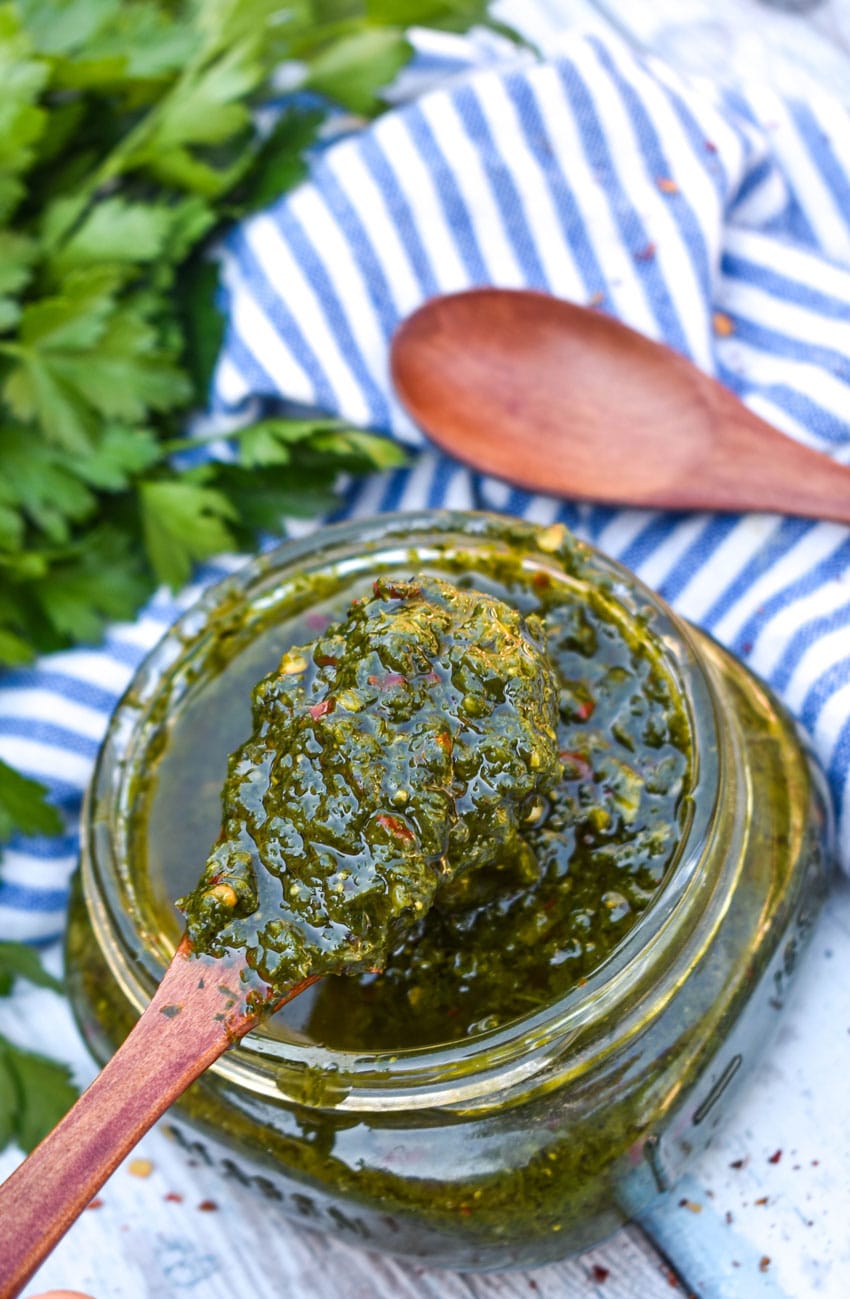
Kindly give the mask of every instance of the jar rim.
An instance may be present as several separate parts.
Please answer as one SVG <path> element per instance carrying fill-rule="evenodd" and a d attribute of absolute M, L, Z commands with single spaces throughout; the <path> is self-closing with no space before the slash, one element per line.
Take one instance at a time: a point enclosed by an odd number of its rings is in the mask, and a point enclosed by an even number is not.
<path fill-rule="evenodd" d="M 611 955 L 578 986 L 528 1015 L 460 1042 L 388 1052 L 355 1052 L 285 1041 L 256 1032 L 212 1066 L 213 1071 L 246 1089 L 283 1099 L 292 1090 L 302 1093 L 305 1077 L 323 1079 L 317 1104 L 344 1108 L 407 1108 L 411 1104 L 460 1103 L 526 1083 L 580 1039 L 583 1047 L 573 1067 L 584 1070 L 614 1047 L 618 1034 L 600 1026 L 618 1022 L 617 1009 L 633 1002 L 637 985 L 663 977 L 678 936 L 693 923 L 695 909 L 714 913 L 714 924 L 719 923 L 730 886 L 705 869 L 721 798 L 723 748 L 716 697 L 690 627 L 635 575 L 585 542 L 570 542 L 572 552 L 596 579 L 608 582 L 628 615 L 628 604 L 653 611 L 653 630 L 667 654 L 666 664 L 680 689 L 689 719 L 693 748 L 690 818 L 673 856 L 663 888 Z M 435 555 L 462 549 L 504 538 L 507 527 L 529 547 L 528 564 L 552 568 L 552 528 L 491 512 L 444 510 L 391 513 L 324 526 L 320 531 L 282 542 L 207 589 L 150 650 L 112 715 L 83 809 L 83 886 L 95 935 L 110 968 L 128 1000 L 141 1013 L 150 994 L 138 963 L 132 960 L 132 916 L 121 918 L 123 943 L 105 894 L 121 875 L 121 854 L 116 851 L 116 817 L 126 798 L 141 727 L 161 702 L 162 681 L 215 634 L 216 620 L 247 601 L 260 619 L 272 609 L 286 577 L 293 578 L 309 564 L 314 572 L 332 565 L 342 577 L 374 564 L 406 558 L 412 547 L 431 537 Z M 545 549 L 532 546 L 548 533 Z"/>

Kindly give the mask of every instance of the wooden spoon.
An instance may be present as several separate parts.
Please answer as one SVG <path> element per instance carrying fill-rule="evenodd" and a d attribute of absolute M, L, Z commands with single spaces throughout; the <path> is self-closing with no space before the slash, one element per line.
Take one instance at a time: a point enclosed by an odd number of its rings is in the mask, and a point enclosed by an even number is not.
<path fill-rule="evenodd" d="M 218 960 L 193 954 L 188 938 L 184 936 L 152 1000 L 119 1050 L 63 1119 L 0 1188 L 0 1299 L 13 1299 L 141 1136 L 209 1065 L 262 1020 L 316 980 L 310 978 L 282 994 L 260 985 L 252 1001 L 240 979 L 242 967 L 235 958 Z"/>
<path fill-rule="evenodd" d="M 605 503 L 680 510 L 771 511 L 850 523 L 850 469 L 792 440 L 751 412 L 729 391 L 678 354 L 601 313 L 538 292 L 486 288 L 430 299 L 400 326 L 392 343 L 391 372 L 398 394 L 416 423 L 446 452 L 477 469 L 533 491 Z"/>

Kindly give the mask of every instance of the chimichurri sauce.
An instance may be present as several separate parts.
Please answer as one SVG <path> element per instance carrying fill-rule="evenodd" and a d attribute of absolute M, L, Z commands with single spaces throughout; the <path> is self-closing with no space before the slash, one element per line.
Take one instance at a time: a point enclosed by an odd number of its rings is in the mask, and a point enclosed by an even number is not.
<path fill-rule="evenodd" d="M 689 787 L 691 736 L 682 701 L 658 659 L 651 632 L 638 641 L 612 618 L 604 600 L 553 602 L 543 593 L 548 650 L 559 679 L 558 741 L 563 777 L 526 826 L 521 840 L 488 871 L 464 879 L 468 897 L 438 902 L 392 953 L 380 976 L 363 978 L 356 998 L 346 980 L 327 980 L 315 998 L 308 1028 L 314 1039 L 352 1050 L 383 1050 L 445 1041 L 496 1028 L 558 998 L 608 958 L 659 892 L 681 834 L 683 799 Z"/>
<path fill-rule="evenodd" d="M 408 581 L 375 580 L 372 596 L 355 600 L 344 619 L 310 645 L 290 649 L 253 691 L 253 736 L 231 756 L 223 792 L 223 831 L 197 887 L 181 901 L 194 950 L 219 956 L 229 949 L 244 949 L 249 967 L 280 991 L 315 975 L 381 969 L 392 949 L 435 903 L 458 904 L 478 892 L 477 875 L 531 856 L 521 830 L 540 812 L 541 796 L 555 788 L 562 772 L 557 741 L 558 687 L 539 617 L 525 617 L 499 599 L 423 575 Z"/>
<path fill-rule="evenodd" d="M 414 671 L 403 637 L 387 644 L 388 653 L 346 646 L 333 625 L 345 612 L 344 602 L 323 587 L 299 592 L 304 614 L 288 622 L 281 641 L 273 621 L 205 686 L 170 731 L 139 812 L 136 840 L 156 922 L 177 934 L 170 901 L 187 882 L 220 823 L 223 755 L 248 732 L 244 700 L 248 687 L 291 643 L 283 664 L 258 690 L 258 709 L 267 720 L 230 765 L 224 838 L 189 906 L 189 922 L 203 946 L 242 945 L 263 977 L 282 980 L 320 958 L 329 974 L 272 1021 L 268 1031 L 354 1051 L 392 1051 L 456 1040 L 498 1027 L 560 998 L 608 958 L 663 889 L 689 814 L 693 745 L 686 705 L 650 622 L 593 579 L 568 580 L 525 566 L 526 528 L 517 542 L 477 548 L 471 572 L 461 555 L 439 562 L 441 575 L 473 602 L 490 593 L 524 615 L 514 667 L 538 664 L 542 647 L 554 676 L 511 677 L 497 664 L 489 677 L 468 663 L 450 687 L 447 665 L 429 649 Z M 313 789 L 293 758 L 296 747 L 331 743 L 349 755 Z M 494 753 L 514 791 L 502 814 L 489 798 L 480 739 L 490 720 Z M 292 758 L 290 813 L 263 804 L 279 771 L 270 758 L 278 749 Z M 510 721 L 499 712 L 502 688 L 510 679 L 512 691 L 540 686 Z M 416 727 L 426 736 L 428 784 L 413 769 Z M 225 884 L 238 904 L 221 908 L 201 897 Z M 379 581 L 378 606 L 390 606 L 402 581 Z M 466 804 L 452 810 L 457 776 L 472 779 Z M 412 629 L 416 643 L 434 615 L 423 603 L 424 625 Z M 293 865 L 295 890 L 286 893 L 286 863 Z M 553 717 L 556 736 L 552 747 L 543 715 Z M 541 533 L 540 552 L 551 550 L 550 529 Z M 348 834 L 365 834 L 353 857 Z M 354 610 L 368 620 L 369 598 Z M 527 723 L 533 716 L 536 747 L 532 748 Z M 573 545 L 560 529 L 554 545 Z M 254 777 L 238 774 L 243 757 Z M 447 735 L 455 756 L 449 772 Z M 523 760 L 511 766 L 513 745 Z"/>

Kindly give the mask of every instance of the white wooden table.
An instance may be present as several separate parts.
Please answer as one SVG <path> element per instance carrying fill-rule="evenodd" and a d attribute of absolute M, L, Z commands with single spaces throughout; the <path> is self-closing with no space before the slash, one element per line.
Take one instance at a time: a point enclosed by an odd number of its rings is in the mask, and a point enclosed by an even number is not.
<path fill-rule="evenodd" d="M 187 1161 L 162 1128 L 148 1135 L 40 1271 L 27 1293 L 58 1287 L 85 1290 L 100 1299 L 229 1299 L 252 1295 L 293 1299 L 568 1299 L 666 1299 L 689 1293 L 719 1299 L 845 1299 L 850 1289 L 850 1101 L 850 883 L 837 884 L 775 1041 L 733 1117 L 667 1208 L 619 1234 L 590 1255 L 525 1274 L 469 1276 L 430 1271 L 347 1248 L 334 1240 L 290 1225 L 258 1197 Z M 824 0 L 801 15 L 747 0 L 503 0 L 497 10 L 542 45 L 567 25 L 617 31 L 688 72 L 729 79 L 754 77 L 803 95 L 808 84 L 850 95 L 850 0 Z M 34 990 L 0 1004 L 0 1029 L 33 1047 L 76 1061 L 81 1083 L 93 1071 L 66 1010 L 49 994 Z M 0 1157 L 0 1177 L 10 1172 L 17 1158 L 11 1151 Z M 678 1279 L 664 1254 L 676 1256 L 682 1276 Z"/>

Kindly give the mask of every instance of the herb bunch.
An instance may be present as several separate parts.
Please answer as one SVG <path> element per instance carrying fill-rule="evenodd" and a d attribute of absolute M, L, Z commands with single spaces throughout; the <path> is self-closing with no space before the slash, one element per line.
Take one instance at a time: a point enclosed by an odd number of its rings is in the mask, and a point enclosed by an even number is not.
<path fill-rule="evenodd" d="M 271 201 L 304 175 L 303 155 L 327 117 L 315 95 L 366 118 L 381 108 L 380 92 L 409 57 L 405 27 L 414 22 L 459 29 L 484 16 L 483 0 L 94 0 L 18 0 L 0 6 L 0 468 L 0 665 L 21 665 L 39 653 L 98 638 L 106 620 L 131 617 L 158 581 L 180 586 L 197 560 L 251 543 L 260 530 L 279 530 L 283 514 L 314 513 L 328 505 L 339 470 L 358 472 L 399 462 L 399 451 L 388 441 L 326 421 L 267 420 L 240 433 L 236 460 L 180 468 L 173 458 L 186 413 L 203 404 L 223 326 L 212 302 L 216 268 L 202 253 L 222 226 Z M 0 764 L 0 835 L 58 829 L 55 815 L 39 800 L 37 787 Z M 284 61 L 296 64 L 308 106 L 288 106 L 265 135 L 255 127 L 256 109 L 273 97 L 270 80 Z"/>
<path fill-rule="evenodd" d="M 399 463 L 399 452 L 389 441 L 329 420 L 266 419 L 235 435 L 235 457 L 188 466 L 178 455 L 187 413 L 203 406 L 223 327 L 213 304 L 216 268 L 204 253 L 225 225 L 272 200 L 303 177 L 305 153 L 335 106 L 366 118 L 381 110 L 381 92 L 410 56 L 404 29 L 414 23 L 459 30 L 485 18 L 486 0 L 13 0 L 0 6 L 0 668 L 24 664 L 38 654 L 99 637 L 107 620 L 130 618 L 159 582 L 179 586 L 199 559 L 252 543 L 260 532 L 280 530 L 284 514 L 314 513 L 330 504 L 337 475 Z M 32 1121 L 21 1107 L 41 1063 L 0 1038 L 0 1146 L 10 1135 L 29 1145 L 51 1115 Z M 39 785 L 0 761 L 0 844 L 14 832 L 52 833 L 61 826 Z M 306 96 L 290 96 L 269 130 L 259 130 L 257 110 L 274 99 L 273 75 L 284 62 L 294 65 Z M 0 954 L 0 994 L 17 977 L 45 979 L 22 949 L 6 944 Z"/>

